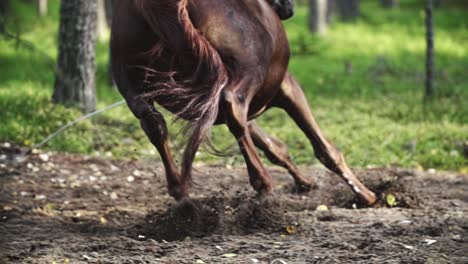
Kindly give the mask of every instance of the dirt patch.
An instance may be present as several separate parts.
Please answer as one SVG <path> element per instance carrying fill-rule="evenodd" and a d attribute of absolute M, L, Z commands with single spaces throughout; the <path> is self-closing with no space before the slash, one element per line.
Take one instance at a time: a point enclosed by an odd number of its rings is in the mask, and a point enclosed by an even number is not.
<path fill-rule="evenodd" d="M 146 238 L 153 239 L 160 241 L 174 241 L 183 240 L 188 237 L 195 238 L 199 238 L 215 234 L 230 235 L 244 235 L 253 233 L 258 231 L 267 232 L 280 232 L 285 230 L 289 223 L 279 200 L 274 196 L 263 198 L 248 197 L 242 195 L 243 200 L 238 197 L 233 199 L 217 196 L 211 198 L 201 199 L 185 200 L 176 204 L 161 212 L 150 212 L 142 223 L 136 225 L 131 232 L 136 236 L 144 233 Z"/>
<path fill-rule="evenodd" d="M 355 197 L 339 178 L 320 167 L 302 167 L 302 172 L 318 182 L 318 188 L 306 194 L 292 194 L 292 181 L 286 172 L 276 168 L 270 168 L 274 180 L 275 192 L 273 197 L 258 198 L 249 185 L 245 168 L 226 168 L 222 166 L 199 166 L 194 174 L 193 200 L 176 203 L 167 195 L 162 165 L 158 163 L 145 161 L 117 161 L 64 154 L 36 153 L 21 163 L 14 163 L 13 156 L 19 149 L 4 146 L 0 148 L 0 263 L 62 263 L 67 260 L 71 263 L 198 263 L 270 263 L 277 259 L 285 261 L 275 263 L 468 263 L 468 176 L 449 172 L 430 173 L 394 168 L 356 170 L 356 174 L 383 199 L 374 208 L 361 208 Z M 390 193 L 396 200 L 391 209 L 385 200 Z"/>

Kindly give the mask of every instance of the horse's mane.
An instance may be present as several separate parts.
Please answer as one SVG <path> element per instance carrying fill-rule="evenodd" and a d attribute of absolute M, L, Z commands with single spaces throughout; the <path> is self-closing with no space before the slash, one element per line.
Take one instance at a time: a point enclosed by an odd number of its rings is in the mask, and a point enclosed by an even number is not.
<path fill-rule="evenodd" d="M 172 57 L 183 57 L 188 49 L 191 50 L 191 54 L 196 60 L 195 68 L 188 77 L 175 71 L 161 71 L 148 65 L 144 66 L 146 74 L 146 81 L 149 91 L 143 96 L 151 98 L 161 97 L 168 98 L 173 105 L 183 104 L 183 107 L 177 107 L 176 116 L 191 121 L 191 136 L 183 157 L 182 174 L 190 177 L 192 162 L 198 147 L 206 137 L 217 118 L 221 93 L 228 80 L 227 72 L 219 54 L 204 36 L 194 26 L 189 16 L 188 7 L 188 0 L 133 0 L 136 8 L 156 36 L 158 40 L 146 55 L 151 57 L 151 61 L 157 61 L 166 50 Z M 204 76 L 200 76 L 203 72 Z"/>

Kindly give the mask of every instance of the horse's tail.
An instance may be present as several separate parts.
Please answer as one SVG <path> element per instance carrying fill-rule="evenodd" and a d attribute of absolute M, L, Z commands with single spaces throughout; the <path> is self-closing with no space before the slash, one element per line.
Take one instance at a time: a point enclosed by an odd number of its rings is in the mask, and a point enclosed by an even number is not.
<path fill-rule="evenodd" d="M 191 135 L 183 156 L 182 174 L 190 179 L 193 159 L 199 146 L 208 135 L 210 130 L 217 118 L 222 91 L 228 80 L 228 73 L 218 52 L 193 24 L 189 16 L 188 7 L 188 0 L 134 0 L 139 10 L 152 30 L 162 42 L 157 44 L 148 52 L 157 59 L 166 49 L 176 53 L 184 54 L 184 50 L 190 49 L 197 62 L 192 76 L 182 79 L 177 79 L 177 72 L 162 72 L 155 70 L 147 69 L 147 76 L 153 76 L 149 84 L 153 89 L 147 95 L 155 97 L 159 95 L 173 100 L 177 103 L 183 102 L 183 107 L 179 107 L 179 111 L 175 113 L 177 116 L 191 121 Z M 200 72 L 204 72 L 205 76 L 196 76 Z"/>

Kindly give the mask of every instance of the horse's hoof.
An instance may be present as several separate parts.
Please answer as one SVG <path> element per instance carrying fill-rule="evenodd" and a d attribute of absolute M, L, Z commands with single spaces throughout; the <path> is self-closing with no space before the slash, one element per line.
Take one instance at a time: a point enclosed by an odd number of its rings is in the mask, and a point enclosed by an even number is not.
<path fill-rule="evenodd" d="M 374 192 L 369 191 L 369 192 L 364 195 L 363 195 L 360 197 L 363 202 L 367 207 L 371 207 L 375 205 L 378 201 L 378 199 Z"/>

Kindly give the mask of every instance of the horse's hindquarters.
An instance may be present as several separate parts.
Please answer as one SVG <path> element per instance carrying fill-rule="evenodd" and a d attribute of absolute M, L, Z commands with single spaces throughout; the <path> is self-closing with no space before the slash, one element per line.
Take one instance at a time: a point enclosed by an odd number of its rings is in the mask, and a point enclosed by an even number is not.
<path fill-rule="evenodd" d="M 262 113 L 277 93 L 286 71 L 289 59 L 289 47 L 285 31 L 276 13 L 266 1 L 226 1 L 194 0 L 192 9 L 194 23 L 220 54 L 230 74 L 230 81 L 226 89 L 238 85 L 248 85 L 240 93 L 249 100 L 249 116 L 253 117 Z M 250 79 L 250 81 L 243 80 Z"/>

